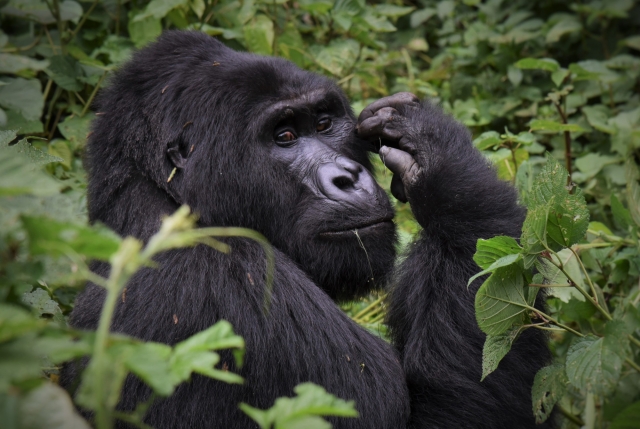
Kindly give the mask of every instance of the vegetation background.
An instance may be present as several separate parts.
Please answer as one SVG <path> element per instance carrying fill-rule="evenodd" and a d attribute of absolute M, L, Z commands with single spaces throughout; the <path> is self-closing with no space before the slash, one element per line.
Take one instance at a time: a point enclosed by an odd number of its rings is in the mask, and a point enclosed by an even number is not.
<path fill-rule="evenodd" d="M 504 238 L 480 241 L 476 261 L 488 276 L 475 301 L 479 324 L 488 335 L 483 362 L 484 376 L 493 371 L 522 329 L 548 329 L 555 362 L 539 373 L 532 393 L 532 412 L 539 421 L 546 420 L 555 404 L 562 428 L 640 428 L 640 261 L 639 250 L 640 204 L 640 4 L 632 0 L 529 1 L 525 0 L 446 0 L 442 1 L 286 0 L 2 0 L 0 42 L 0 425 L 4 428 L 87 428 L 90 424 L 74 412 L 71 398 L 55 384 L 59 364 L 69 358 L 91 355 L 74 403 L 96 413 L 92 425 L 107 429 L 119 418 L 140 427 L 147 402 L 130 415 L 114 411 L 123 379 L 130 371 L 150 385 L 156 397 L 167 396 L 194 371 L 227 382 L 242 382 L 237 375 L 213 368 L 218 361 L 217 349 L 234 348 L 240 361 L 244 342 L 223 322 L 173 347 L 108 334 L 111 312 L 132 272 L 149 262 L 155 253 L 174 247 L 205 243 L 225 252 L 228 248 L 214 237 L 240 234 L 262 241 L 260 236 L 247 230 L 192 230 L 193 220 L 185 210 L 166 220 L 162 230 L 145 246 L 132 238 L 122 239 L 103 227 L 86 224 L 86 177 L 81 160 L 93 113 L 91 103 L 110 75 L 135 50 L 154 40 L 166 28 L 188 29 L 214 35 L 234 49 L 287 58 L 303 68 L 333 77 L 350 97 L 356 114 L 372 100 L 403 90 L 435 100 L 473 131 L 477 147 L 495 164 L 502 179 L 515 183 L 530 211 L 520 243 Z M 326 394 L 320 386 L 299 385 L 296 398 L 282 398 L 267 412 L 241 406 L 263 428 L 330 428 L 320 415 L 356 416 L 352 404 Z M 108 297 L 97 332 L 76 332 L 65 324 L 76 295 L 87 279 L 107 287 Z M 384 337 L 384 294 L 380 293 L 343 307 L 358 323 Z M 404 245 L 418 229 L 407 206 L 399 204 L 397 220 Z M 88 259 L 110 260 L 114 268 L 109 279 L 98 278 L 87 269 Z M 542 287 L 548 292 L 548 313 L 538 312 L 529 304 Z M 379 180 L 387 187 L 391 177 L 379 166 Z M 498 302 L 499 312 L 486 314 Z"/>

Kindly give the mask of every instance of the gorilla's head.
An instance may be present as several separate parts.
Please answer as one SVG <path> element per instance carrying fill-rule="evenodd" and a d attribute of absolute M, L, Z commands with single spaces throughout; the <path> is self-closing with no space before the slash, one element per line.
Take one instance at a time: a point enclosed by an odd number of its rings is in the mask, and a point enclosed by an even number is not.
<path fill-rule="evenodd" d="M 361 294 L 384 281 L 394 262 L 395 227 L 392 222 L 393 210 L 385 193 L 373 179 L 365 143 L 356 137 L 354 115 L 344 94 L 331 80 L 299 69 L 288 61 L 233 51 L 211 37 L 195 32 L 167 32 L 155 43 L 140 51 L 117 73 L 97 104 L 99 113 L 89 142 L 90 216 L 106 223 L 122 234 L 134 234 L 144 238 L 157 227 L 160 217 L 181 204 L 188 204 L 200 217 L 200 225 L 242 226 L 254 229 L 265 235 L 275 247 L 291 257 L 304 271 L 333 297 L 346 298 Z"/>

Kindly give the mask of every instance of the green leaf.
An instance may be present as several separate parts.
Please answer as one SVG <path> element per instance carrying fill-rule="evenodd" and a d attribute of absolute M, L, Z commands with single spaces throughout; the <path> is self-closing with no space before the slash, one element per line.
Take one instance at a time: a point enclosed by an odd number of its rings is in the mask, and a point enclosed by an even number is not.
<path fill-rule="evenodd" d="M 155 40 L 162 32 L 162 25 L 160 19 L 156 18 L 153 16 L 148 16 L 142 19 L 136 19 L 137 17 L 129 20 L 128 25 L 128 29 L 130 37 L 136 48 L 140 48 Z"/>
<path fill-rule="evenodd" d="M 172 394 L 176 385 L 182 381 L 173 375 L 169 363 L 169 358 L 171 354 L 171 347 L 167 345 L 158 343 L 149 342 L 145 343 L 135 344 L 130 345 L 131 350 L 127 355 L 125 362 L 127 369 L 137 376 L 154 390 L 155 393 L 162 396 L 168 396 Z"/>
<path fill-rule="evenodd" d="M 596 154 L 598 153 L 590 153 L 575 160 L 575 164 L 578 169 L 582 172 L 589 178 L 594 176 L 601 171 L 604 166 L 611 164 L 615 164 L 621 161 L 618 157 Z"/>
<path fill-rule="evenodd" d="M 347 70 L 351 68 L 356 61 L 360 47 L 356 41 L 349 39 L 345 40 L 336 40 L 331 42 L 328 47 L 317 47 L 320 49 L 313 49 L 311 54 L 314 54 L 316 63 L 326 70 L 337 76 L 343 76 Z"/>
<path fill-rule="evenodd" d="M 609 427 L 609 429 L 638 429 L 638 423 L 640 420 L 640 400 L 627 407 L 616 416 Z"/>
<path fill-rule="evenodd" d="M 557 87 L 560 87 L 564 81 L 566 77 L 570 74 L 569 70 L 564 68 L 560 68 L 557 70 L 551 73 L 551 79 Z"/>
<path fill-rule="evenodd" d="M 50 58 L 50 64 L 47 70 L 47 72 L 57 85 L 58 84 L 61 88 L 72 91 L 79 91 L 83 89 L 84 84 L 77 79 L 83 75 L 83 71 L 78 62 L 70 56 L 66 55 L 55 55 Z"/>
<path fill-rule="evenodd" d="M 36 311 L 40 317 L 45 316 L 51 316 L 55 321 L 64 326 L 65 320 L 61 310 L 57 302 L 53 300 L 45 290 L 38 288 L 32 292 L 24 293 L 22 297 L 22 302 L 27 305 L 28 305 Z"/>
<path fill-rule="evenodd" d="M 53 383 L 47 382 L 31 392 L 19 403 L 20 429 L 39 429 L 43 428 L 52 429 L 90 429 L 91 427 L 77 412 L 69 395 L 65 390 Z"/>
<path fill-rule="evenodd" d="M 23 139 L 17 145 L 9 146 L 0 143 L 0 197 L 27 194 L 41 196 L 51 195 L 57 193 L 61 186 L 57 181 L 40 169 L 37 165 L 59 160 L 32 147 Z M 0 131 L 0 139 L 5 140 L 15 138 L 15 131 Z"/>
<path fill-rule="evenodd" d="M 633 220 L 629 211 L 622 204 L 616 195 L 611 195 L 611 207 L 612 213 L 615 219 L 622 225 L 626 227 L 633 225 Z"/>
<path fill-rule="evenodd" d="M 546 40 L 547 44 L 555 43 L 559 41 L 563 35 L 582 30 L 582 25 L 579 20 L 575 16 L 567 14 L 548 31 L 546 35 Z"/>
<path fill-rule="evenodd" d="M 525 268 L 531 267 L 536 259 L 536 255 L 546 250 L 547 246 L 547 234 L 548 208 L 544 205 L 538 205 L 528 210 L 526 218 L 524 222 L 522 236 L 520 242 L 526 255 L 524 259 L 525 263 Z M 530 193 L 530 200 L 533 192 Z"/>
<path fill-rule="evenodd" d="M 483 348 L 482 367 L 482 374 L 481 381 L 498 368 L 499 363 L 510 350 L 513 343 L 519 335 L 521 331 L 521 327 L 512 327 L 505 332 L 499 335 L 487 335 Z"/>
<path fill-rule="evenodd" d="M 244 27 L 244 34 L 246 45 L 251 52 L 264 55 L 271 55 L 273 52 L 273 44 L 275 36 L 273 23 L 266 15 L 257 15 L 249 24 Z"/>
<path fill-rule="evenodd" d="M 381 15 L 393 18 L 397 18 L 405 15 L 411 12 L 416 8 L 412 7 L 405 7 L 388 4 L 380 4 L 374 6 L 376 12 Z"/>
<path fill-rule="evenodd" d="M 135 22 L 139 22 L 151 17 L 157 20 L 164 18 L 170 11 L 178 7 L 186 6 L 189 0 L 151 0 L 147 5 L 143 12 L 136 15 L 133 19 Z"/>
<path fill-rule="evenodd" d="M 636 50 L 640 51 L 640 35 L 636 35 L 636 36 L 629 37 L 621 41 L 621 43 L 628 47 L 632 48 Z"/>
<path fill-rule="evenodd" d="M 495 131 L 488 131 L 483 133 L 479 136 L 473 141 L 474 146 L 479 150 L 484 150 L 495 147 L 503 142 L 500 136 L 500 134 Z"/>
<path fill-rule="evenodd" d="M 60 162 L 67 170 L 71 168 L 71 164 L 73 161 L 73 154 L 70 149 L 68 144 L 63 140 L 58 139 L 50 143 L 48 148 L 49 154 L 53 157 L 59 158 L 61 160 Z"/>
<path fill-rule="evenodd" d="M 581 268 L 575 254 L 569 249 L 564 249 L 558 252 L 556 257 L 553 253 L 549 256 L 557 264 L 562 264 L 564 271 L 581 287 L 586 290 L 588 287 L 585 283 Z M 569 280 L 559 268 L 547 258 L 537 258 L 535 265 L 540 274 L 545 278 L 545 284 L 562 284 L 569 285 Z M 579 301 L 585 301 L 585 297 L 574 287 L 551 287 L 547 288 L 550 295 L 558 298 L 563 302 L 568 303 L 570 299 L 576 299 Z"/>
<path fill-rule="evenodd" d="M 498 269 L 485 281 L 478 291 L 475 299 L 476 319 L 482 331 L 489 335 L 500 335 L 516 324 L 522 324 L 530 307 L 526 297 L 522 270 L 516 265 L 510 265 Z"/>
<path fill-rule="evenodd" d="M 36 319 L 27 311 L 24 308 L 13 305 L 2 303 L 0 303 L 0 343 L 4 343 L 11 339 L 21 336 L 29 332 L 37 330 L 44 326 L 44 321 Z"/>
<path fill-rule="evenodd" d="M 10 0 L 0 11 L 0 13 L 34 20 L 42 24 L 51 24 L 56 23 L 56 19 L 51 12 L 46 1 L 40 0 Z M 82 5 L 72 0 L 65 0 L 59 3 L 59 13 L 61 21 L 71 21 L 77 24 L 83 13 Z"/>
<path fill-rule="evenodd" d="M 89 113 L 82 117 L 75 115 L 68 116 L 65 120 L 58 125 L 58 128 L 61 133 L 71 144 L 73 149 L 81 148 L 85 146 L 90 127 L 91 121 L 95 118 L 95 114 Z"/>
<path fill-rule="evenodd" d="M 560 68 L 559 64 L 556 60 L 549 58 L 536 59 L 534 58 L 526 58 L 519 60 L 516 64 L 515 62 L 515 67 L 522 69 L 527 69 L 542 70 L 547 71 L 554 72 Z"/>
<path fill-rule="evenodd" d="M 89 227 L 66 222 L 60 222 L 44 217 L 21 216 L 22 222 L 29 236 L 29 247 L 32 253 L 37 254 L 63 255 L 70 251 L 93 258 L 103 260 L 109 260 L 110 256 L 117 251 L 121 240 L 116 234 L 104 227 L 98 225 Z"/>
<path fill-rule="evenodd" d="M 436 15 L 437 11 L 433 8 L 423 8 L 425 9 L 418 10 L 412 13 L 410 19 L 410 24 L 412 28 L 416 28 L 420 26 L 426 22 L 432 17 Z"/>
<path fill-rule="evenodd" d="M 38 60 L 25 56 L 4 53 L 0 53 L 0 73 L 6 73 L 15 74 L 23 70 L 30 70 L 37 71 L 44 70 L 48 65 L 50 63 L 46 60 Z"/>
<path fill-rule="evenodd" d="M 317 416 L 357 417 L 358 413 L 355 408 L 354 401 L 345 401 L 328 393 L 321 387 L 311 383 L 304 383 L 295 387 L 294 392 L 298 395 L 293 398 L 282 397 L 277 399 L 273 407 L 267 410 L 261 410 L 244 403 L 240 404 L 240 409 L 259 425 L 263 429 L 269 429 L 273 427 L 277 429 L 292 429 L 296 428 L 315 429 L 323 429 L 331 427 L 325 421 L 316 417 Z"/>
<path fill-rule="evenodd" d="M 474 260 L 481 268 L 486 269 L 495 263 L 500 259 L 504 257 L 521 251 L 521 248 L 515 239 L 507 236 L 498 236 L 490 239 L 478 239 L 476 246 L 476 252 L 473 257 Z"/>
<path fill-rule="evenodd" d="M 599 338 L 591 334 L 577 339 L 571 346 L 567 354 L 566 371 L 568 378 L 572 385 L 579 389 L 599 395 L 606 395 L 614 390 L 620 376 L 623 361 L 629 352 L 629 342 L 623 321 L 610 321 L 605 327 L 604 337 Z"/>
<path fill-rule="evenodd" d="M 572 132 L 582 132 L 586 130 L 577 124 L 564 124 L 549 120 L 535 119 L 530 122 L 530 130 L 533 131 L 544 130 L 542 131 L 563 132 L 567 131 Z"/>
<path fill-rule="evenodd" d="M 26 120 L 31 121 L 38 120 L 42 114 L 44 103 L 40 81 L 36 79 L 8 78 L 2 78 L 3 85 L 0 86 L 0 106 L 19 112 Z"/>
<path fill-rule="evenodd" d="M 582 112 L 584 113 L 586 118 L 590 125 L 599 131 L 604 132 L 608 134 L 616 134 L 616 128 L 608 124 L 608 120 L 610 115 L 608 110 L 605 106 L 599 105 L 594 106 L 586 106 L 582 108 Z"/>
<path fill-rule="evenodd" d="M 564 366 L 555 364 L 545 367 L 538 371 L 535 377 L 532 389 L 532 398 L 533 412 L 536 420 L 536 424 L 540 424 L 547 420 L 552 414 L 554 406 L 566 393 L 568 381 Z"/>
<path fill-rule="evenodd" d="M 242 364 L 244 341 L 241 337 L 235 335 L 230 324 L 225 321 L 220 321 L 211 327 L 199 333 L 176 345 L 170 361 L 171 371 L 182 381 L 188 379 L 190 373 L 195 372 L 230 383 L 243 383 L 242 378 L 235 374 L 214 368 L 220 359 L 218 354 L 212 352 L 213 350 L 234 349 L 234 354 L 238 367 Z"/>
<path fill-rule="evenodd" d="M 514 66 L 510 65 L 508 68 L 507 72 L 507 76 L 510 82 L 515 86 L 519 86 L 522 81 L 523 77 L 523 73 L 522 73 L 521 69 L 518 68 Z"/>

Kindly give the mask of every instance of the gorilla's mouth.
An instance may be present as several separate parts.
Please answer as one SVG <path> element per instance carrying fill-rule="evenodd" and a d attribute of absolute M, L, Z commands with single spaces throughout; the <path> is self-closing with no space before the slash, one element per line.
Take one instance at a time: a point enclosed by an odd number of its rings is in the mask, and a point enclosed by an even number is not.
<path fill-rule="evenodd" d="M 343 237 L 351 235 L 358 235 L 394 227 L 394 225 L 392 221 L 393 217 L 387 217 L 381 218 L 369 222 L 348 227 L 344 227 L 338 230 L 334 230 L 323 232 L 318 235 L 321 237 L 332 238 Z"/>

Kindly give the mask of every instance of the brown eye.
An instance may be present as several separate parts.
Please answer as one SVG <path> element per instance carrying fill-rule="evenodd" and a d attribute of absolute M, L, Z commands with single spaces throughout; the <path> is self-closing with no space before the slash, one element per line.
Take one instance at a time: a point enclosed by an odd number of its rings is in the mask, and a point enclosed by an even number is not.
<path fill-rule="evenodd" d="M 279 133 L 276 137 L 276 141 L 281 142 L 287 143 L 296 140 L 296 138 L 295 134 L 290 131 L 286 131 Z"/>
<path fill-rule="evenodd" d="M 317 131 L 320 132 L 328 130 L 331 126 L 331 120 L 327 118 L 323 118 L 318 121 L 316 128 Z"/>

